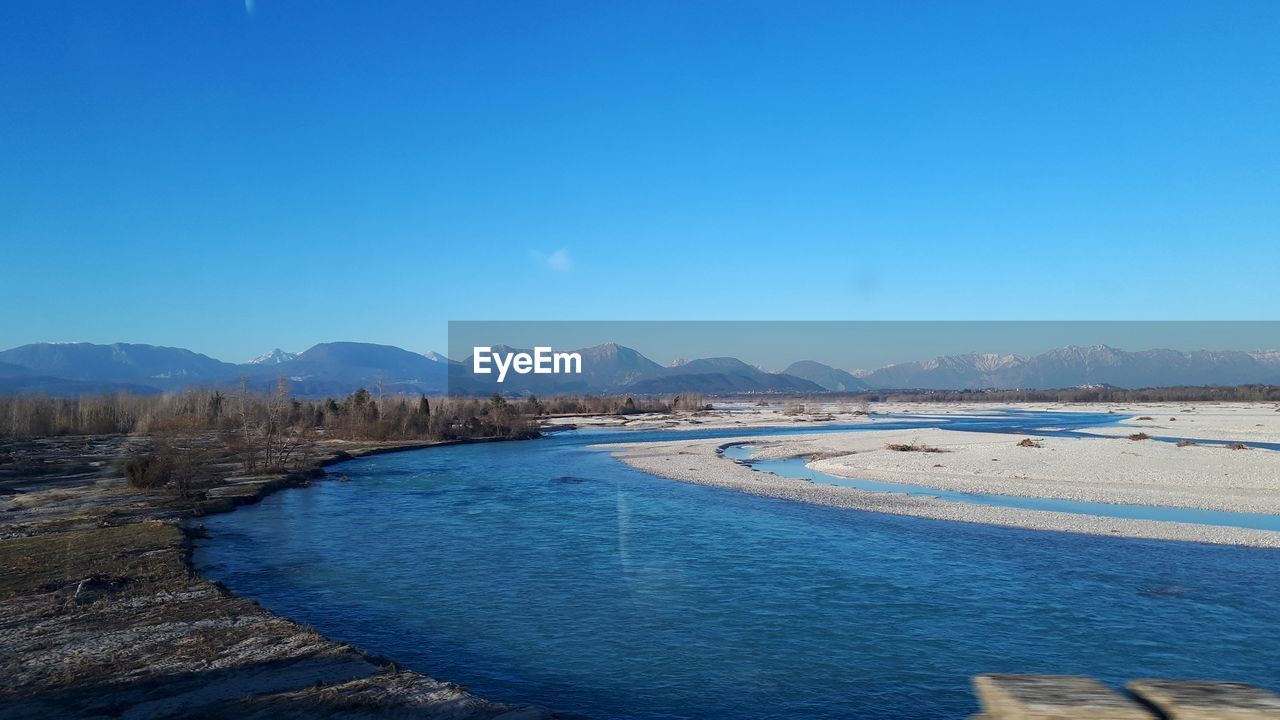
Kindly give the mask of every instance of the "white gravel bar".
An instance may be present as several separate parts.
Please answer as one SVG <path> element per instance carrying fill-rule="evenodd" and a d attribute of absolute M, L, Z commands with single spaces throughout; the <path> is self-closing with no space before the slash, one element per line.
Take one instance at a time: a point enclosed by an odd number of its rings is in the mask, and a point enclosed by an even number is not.
<path fill-rule="evenodd" d="M 641 470 L 672 479 L 779 498 L 852 509 L 947 520 L 1099 535 L 1280 548 L 1280 532 L 1194 523 L 1128 519 L 951 501 L 923 495 L 871 491 L 786 478 L 755 470 L 717 454 L 724 444 L 748 443 L 756 448 L 753 458 L 809 457 L 808 467 L 832 475 L 974 493 L 1280 515 L 1280 452 L 1201 445 L 1183 447 L 1153 440 L 1129 440 L 1124 436 L 1136 432 L 1216 439 L 1273 442 L 1280 440 L 1280 415 L 1273 406 L 1244 404 L 1205 406 L 1148 406 L 1118 409 L 1130 417 L 1150 416 L 1152 420 L 1126 420 L 1106 438 L 1058 438 L 929 429 L 854 432 L 604 445 L 622 461 Z M 889 443 L 928 445 L 944 452 L 905 452 L 886 449 Z M 1114 406 L 1036 406 L 1019 408 L 1107 412 Z M 930 414 L 956 414 L 957 407 L 923 409 Z M 1178 432 L 1144 429 L 1158 424 L 1176 425 Z M 748 426 L 761 424 L 765 418 L 742 418 Z M 1023 438 L 1031 438 L 1039 447 L 1019 446 Z"/>

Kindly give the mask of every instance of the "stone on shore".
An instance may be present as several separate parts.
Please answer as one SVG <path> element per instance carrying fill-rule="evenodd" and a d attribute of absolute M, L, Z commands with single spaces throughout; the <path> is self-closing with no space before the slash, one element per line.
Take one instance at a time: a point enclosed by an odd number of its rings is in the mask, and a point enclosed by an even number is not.
<path fill-rule="evenodd" d="M 1265 689 L 1242 683 L 1208 681 L 1144 680 L 1131 681 L 1126 687 L 1134 694 L 1150 704 L 1171 720 L 1274 720 L 1280 717 L 1280 697 Z"/>
<path fill-rule="evenodd" d="M 1153 716 L 1136 703 L 1091 678 L 1082 676 L 1018 675 L 989 674 L 976 676 L 973 683 L 986 717 L 992 720 L 1151 720 Z"/>

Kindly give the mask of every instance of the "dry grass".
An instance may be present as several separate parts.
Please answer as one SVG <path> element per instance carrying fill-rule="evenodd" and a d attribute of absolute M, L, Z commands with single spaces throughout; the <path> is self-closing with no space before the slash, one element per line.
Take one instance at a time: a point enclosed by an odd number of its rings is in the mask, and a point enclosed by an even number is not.
<path fill-rule="evenodd" d="M 913 441 L 912 443 L 890 443 L 886 445 L 886 449 L 893 451 L 902 452 L 946 453 L 947 450 L 940 448 Z"/>
<path fill-rule="evenodd" d="M 1140 441 L 1150 439 L 1151 436 L 1147 434 L 1142 432 L 1138 432 L 1128 436 L 1128 439 L 1132 441 Z"/>
<path fill-rule="evenodd" d="M 165 554 L 154 551 L 182 548 L 183 536 L 174 524 L 150 521 L 114 527 L 106 527 L 11 539 L 0 541 L 0 597 L 8 598 L 28 594 L 53 591 L 75 585 L 86 579 L 99 583 L 118 585 L 159 580 L 177 573 L 186 574 L 179 553 Z"/>
<path fill-rule="evenodd" d="M 1025 438 L 1016 444 L 1018 447 L 1041 448 L 1042 446 L 1041 442 L 1034 440 L 1030 438 Z"/>

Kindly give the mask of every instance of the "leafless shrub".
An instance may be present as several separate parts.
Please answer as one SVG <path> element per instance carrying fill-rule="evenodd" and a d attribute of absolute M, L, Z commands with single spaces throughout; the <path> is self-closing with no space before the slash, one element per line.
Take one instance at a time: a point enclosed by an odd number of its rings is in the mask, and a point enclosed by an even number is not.
<path fill-rule="evenodd" d="M 132 487 L 140 489 L 153 489 L 161 487 L 167 484 L 170 471 L 166 460 L 154 454 L 133 455 L 125 460 L 123 468 L 128 484 Z"/>
<path fill-rule="evenodd" d="M 911 443 L 890 443 L 886 445 L 886 449 L 899 452 L 914 452 L 937 453 L 947 452 L 946 450 L 914 441 Z"/>
<path fill-rule="evenodd" d="M 150 491 L 166 492 L 188 498 L 194 494 L 208 470 L 208 459 L 209 453 L 207 448 L 179 445 L 166 438 L 161 440 L 148 452 L 134 454 L 124 459 L 122 468 L 128 484 L 133 488 Z"/>
<path fill-rule="evenodd" d="M 792 401 L 788 401 L 785 405 L 782 414 L 786 416 L 794 416 L 804 414 L 807 412 L 806 406 L 802 403 Z"/>
<path fill-rule="evenodd" d="M 711 405 L 706 402 L 704 397 L 701 393 L 689 392 L 685 392 L 677 395 L 670 401 L 671 411 L 694 412 L 705 411 L 711 409 Z"/>
<path fill-rule="evenodd" d="M 1134 441 L 1140 441 L 1150 439 L 1151 436 L 1143 432 L 1137 432 L 1139 433 L 1130 434 L 1128 437 L 1129 440 Z"/>

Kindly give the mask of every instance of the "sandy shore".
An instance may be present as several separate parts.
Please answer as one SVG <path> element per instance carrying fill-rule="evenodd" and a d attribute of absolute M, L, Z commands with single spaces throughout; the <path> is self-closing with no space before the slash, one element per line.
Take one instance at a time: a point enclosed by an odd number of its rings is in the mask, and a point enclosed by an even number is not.
<path fill-rule="evenodd" d="M 1117 427 L 1099 429 L 1097 434 L 1125 435 L 1141 431 L 1156 436 L 1190 437 L 1255 442 L 1280 443 L 1280 409 L 1268 404 L 1233 405 L 1228 404 L 1165 404 L 1132 406 L 1125 411 L 1130 416 Z"/>
<path fill-rule="evenodd" d="M 833 475 L 969 492 L 1114 503 L 1280 514 L 1280 453 L 1263 450 L 1236 450 L 1202 445 L 1184 447 L 1147 440 L 1130 441 L 1123 436 L 1145 430 L 1148 434 L 1190 436 L 1205 439 L 1272 441 L 1280 434 L 1280 415 L 1272 405 L 1198 405 L 1191 414 L 1179 412 L 1187 406 L 1145 406 L 1119 409 L 1134 418 L 1104 433 L 1121 437 L 1077 439 L 1032 437 L 1040 447 L 1020 447 L 1021 436 L 926 429 L 797 435 L 778 439 L 740 438 L 757 447 L 757 458 L 808 457 L 810 468 Z M 1280 548 L 1280 532 L 1183 523 L 1120 519 L 1070 513 L 995 507 L 894 493 L 880 493 L 790 479 L 756 471 L 717 455 L 717 448 L 734 439 L 608 445 L 622 461 L 640 469 L 674 479 L 824 505 L 922 517 L 1091 534 Z M 992 411 L 988 406 L 915 407 L 923 414 L 959 414 Z M 945 452 L 902 452 L 885 449 L 889 443 L 925 444 Z M 1039 405 L 1024 408 L 1107 412 L 1115 406 L 1063 406 Z M 767 425 L 772 413 L 755 418 L 739 417 L 744 422 Z M 1152 427 L 1163 423 L 1195 432 L 1170 432 Z"/>
<path fill-rule="evenodd" d="M 565 426 L 625 429 L 671 429 L 676 430 L 742 428 L 773 426 L 820 426 L 828 424 L 870 424 L 893 421 L 895 415 L 905 414 L 917 417 L 941 417 L 993 414 L 1010 409 L 1050 412 L 1093 412 L 1114 414 L 1122 418 L 1120 426 L 1089 431 L 1101 434 L 1125 435 L 1142 430 L 1154 435 L 1190 436 L 1280 443 L 1280 407 L 1273 403 L 1168 403 L 1146 404 L 1076 403 L 949 403 L 943 404 L 888 402 L 860 406 L 855 403 L 775 401 L 770 404 L 733 403 L 695 414 L 646 413 L 624 416 L 615 415 L 558 417 L 546 421 L 547 427 Z"/>

